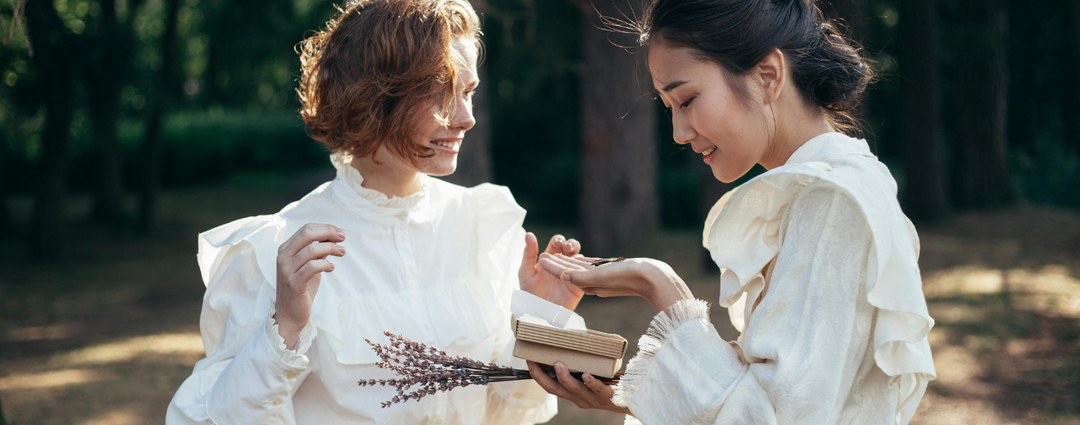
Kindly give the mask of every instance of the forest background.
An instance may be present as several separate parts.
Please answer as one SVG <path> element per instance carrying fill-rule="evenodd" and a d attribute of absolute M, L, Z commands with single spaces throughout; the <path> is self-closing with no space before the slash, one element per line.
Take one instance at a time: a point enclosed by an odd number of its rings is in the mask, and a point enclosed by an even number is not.
<path fill-rule="evenodd" d="M 194 261 L 195 233 L 246 215 L 272 213 L 333 175 L 325 149 L 306 136 L 294 93 L 300 64 L 293 47 L 334 14 L 334 2 L 314 0 L 0 0 L 0 311 L 0 422 L 23 423 L 137 423 L 153 421 L 199 355 L 197 320 L 201 286 Z M 983 414 L 974 423 L 1059 421 L 1076 424 L 1080 401 L 1080 117 L 1080 2 L 1069 0 L 833 0 L 820 3 L 862 47 L 880 75 L 858 112 L 870 145 L 898 179 L 901 204 L 924 236 L 922 265 L 932 312 L 940 321 L 933 335 L 939 368 L 966 373 L 939 378 L 918 421 Z M 598 255 L 655 255 L 682 267 L 707 295 L 716 284 L 698 235 L 707 208 L 734 185 L 719 184 L 692 150 L 673 144 L 669 117 L 651 92 L 642 54 L 615 47 L 634 45 L 633 37 L 602 31 L 597 12 L 616 17 L 641 11 L 640 2 L 624 0 L 475 0 L 484 21 L 482 83 L 475 105 L 477 124 L 464 141 L 459 171 L 448 180 L 468 185 L 488 181 L 508 186 L 528 213 L 527 228 L 572 235 Z M 122 380 L 137 394 L 157 394 L 155 401 L 138 403 L 98 386 Z M 582 306 L 600 317 L 626 306 L 593 300 Z M 629 327 L 597 320 L 626 335 L 643 332 L 648 314 Z M 563 423 L 591 423 L 608 419 L 563 413 Z M 89 406 L 78 415 L 58 414 L 59 407 L 81 402 Z"/>

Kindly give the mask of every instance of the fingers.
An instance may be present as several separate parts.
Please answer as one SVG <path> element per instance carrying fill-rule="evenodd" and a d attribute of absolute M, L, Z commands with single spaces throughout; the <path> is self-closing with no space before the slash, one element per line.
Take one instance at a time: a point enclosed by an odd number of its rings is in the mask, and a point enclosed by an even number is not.
<path fill-rule="evenodd" d="M 574 239 L 569 239 L 563 246 L 563 250 L 562 254 L 566 256 L 571 257 L 579 255 L 581 248 L 581 244 Z"/>
<path fill-rule="evenodd" d="M 288 273 L 300 267 L 306 263 L 313 260 L 326 258 L 328 256 L 344 256 L 345 252 L 345 248 L 331 242 L 322 242 L 318 243 L 309 244 L 303 248 L 294 256 L 284 264 L 285 273 Z"/>
<path fill-rule="evenodd" d="M 561 398 L 566 399 L 581 407 L 586 404 L 583 400 L 571 394 L 567 389 L 557 381 L 548 376 L 542 369 L 540 365 L 531 361 L 527 361 L 530 374 L 537 383 L 547 392 Z"/>
<path fill-rule="evenodd" d="M 567 241 L 565 237 L 561 235 L 557 234 L 551 238 L 547 247 L 544 252 L 550 254 L 556 254 L 564 252 L 565 249 L 567 249 Z"/>
<path fill-rule="evenodd" d="M 572 271 L 581 271 L 585 270 L 584 268 L 567 262 L 564 257 L 545 253 L 540 256 L 539 264 L 545 271 L 566 281 L 565 274 Z"/>
<path fill-rule="evenodd" d="M 529 278 L 532 273 L 537 261 L 538 247 L 538 242 L 536 237 L 532 232 L 528 232 L 525 236 L 526 245 L 524 250 L 521 264 L 519 268 L 519 280 L 523 281 Z"/>
<path fill-rule="evenodd" d="M 587 373 L 582 375 L 584 384 L 602 400 L 607 401 L 611 400 L 614 394 L 614 389 Z"/>
<path fill-rule="evenodd" d="M 279 247 L 279 258 L 283 257 L 287 259 L 294 257 L 301 250 L 315 242 L 332 242 L 339 243 L 345 241 L 345 230 L 329 224 L 322 224 L 310 223 L 305 225 L 295 233 L 292 237 Z"/>
<path fill-rule="evenodd" d="M 577 405 L 583 408 L 594 407 L 598 407 L 602 405 L 601 400 L 597 394 L 582 382 L 574 378 L 570 373 L 567 367 L 561 362 L 555 362 L 556 375 L 560 384 L 571 394 L 585 402 L 586 406 Z"/>
<path fill-rule="evenodd" d="M 335 266 L 326 259 L 318 259 L 307 262 L 296 271 L 291 277 L 290 281 L 294 284 L 302 284 L 309 281 L 317 274 L 323 272 L 331 272 L 334 270 Z"/>

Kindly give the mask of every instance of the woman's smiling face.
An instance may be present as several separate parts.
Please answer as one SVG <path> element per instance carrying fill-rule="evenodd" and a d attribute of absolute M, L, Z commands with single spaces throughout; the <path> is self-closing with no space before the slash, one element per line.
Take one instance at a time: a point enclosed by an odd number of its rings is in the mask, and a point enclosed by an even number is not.
<path fill-rule="evenodd" d="M 729 81 L 732 77 L 715 62 L 698 58 L 690 48 L 673 47 L 657 39 L 650 46 L 648 60 L 654 87 L 665 105 L 670 109 L 673 127 L 673 140 L 679 144 L 689 144 L 695 152 L 702 154 L 705 163 L 709 165 L 716 179 L 726 183 L 732 182 L 746 173 L 765 156 L 768 146 L 768 136 L 761 94 L 754 90 L 751 84 L 746 84 L 745 97 L 732 88 L 743 81 Z"/>

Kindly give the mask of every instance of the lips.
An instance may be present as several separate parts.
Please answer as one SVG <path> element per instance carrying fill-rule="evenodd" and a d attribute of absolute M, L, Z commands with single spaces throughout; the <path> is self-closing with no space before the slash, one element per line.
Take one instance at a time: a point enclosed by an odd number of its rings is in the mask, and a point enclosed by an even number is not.
<path fill-rule="evenodd" d="M 437 151 L 450 154 L 458 154 L 461 143 L 461 139 L 456 140 L 435 140 L 430 142 Z"/>
<path fill-rule="evenodd" d="M 715 154 L 717 150 L 717 146 L 713 146 L 700 153 L 703 155 L 703 161 L 707 164 L 711 164 L 711 163 L 715 157 Z"/>

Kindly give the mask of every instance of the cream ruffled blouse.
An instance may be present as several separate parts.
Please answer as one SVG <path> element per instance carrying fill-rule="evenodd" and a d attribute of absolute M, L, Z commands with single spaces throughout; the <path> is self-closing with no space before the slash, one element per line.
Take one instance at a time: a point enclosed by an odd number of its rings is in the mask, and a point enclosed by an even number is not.
<path fill-rule="evenodd" d="M 711 210 L 703 233 L 704 245 L 722 269 L 720 305 L 728 308 L 731 321 L 741 333 L 737 341 L 724 342 L 709 321 L 708 304 L 699 300 L 684 300 L 655 317 L 647 334 L 639 341 L 639 354 L 628 363 L 627 374 L 616 388 L 614 402 L 633 411 L 627 423 L 664 424 L 908 424 L 930 380 L 937 377 L 926 336 L 934 323 L 927 311 L 917 260 L 919 249 L 918 235 L 897 204 L 895 182 L 887 168 L 871 153 L 865 141 L 830 132 L 810 140 L 794 152 L 786 164 L 758 176 L 725 195 Z"/>
<path fill-rule="evenodd" d="M 467 387 L 380 409 L 380 403 L 391 399 L 396 393 L 392 387 L 359 387 L 357 380 L 393 378 L 393 373 L 373 366 L 378 359 L 363 338 L 386 344 L 385 329 L 444 350 L 450 354 L 524 368 L 523 362 L 511 356 L 513 337 L 509 327 L 509 298 L 518 285 L 517 273 L 525 243 L 522 223 L 525 213 L 505 187 L 486 184 L 466 189 L 423 175 L 420 192 L 401 199 L 362 187 L 362 175 L 349 165 L 350 157 L 339 153 L 330 156 L 338 176 L 276 214 L 244 218 L 203 233 L 199 238 L 198 262 L 207 286 L 200 323 L 206 355 L 175 395 L 166 415 L 168 424 L 406 424 L 530 424 L 549 420 L 556 412 L 555 400 L 532 381 Z M 347 230 L 346 256 L 332 259 L 336 271 L 323 274 L 308 326 L 302 333 L 296 350 L 287 350 L 273 322 L 277 248 L 306 223 L 330 223 Z"/>

